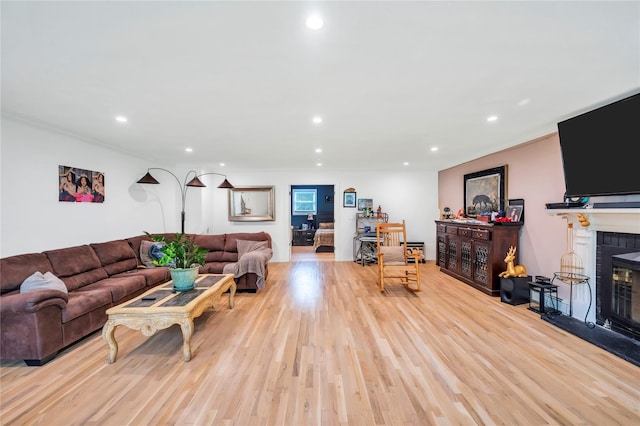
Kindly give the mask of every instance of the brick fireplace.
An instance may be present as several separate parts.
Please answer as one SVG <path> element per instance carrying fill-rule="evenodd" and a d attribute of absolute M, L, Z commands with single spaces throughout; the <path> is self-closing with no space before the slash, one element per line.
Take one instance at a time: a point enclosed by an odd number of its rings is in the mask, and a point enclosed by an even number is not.
<path fill-rule="evenodd" d="M 573 249 L 582 259 L 585 275 L 590 276 L 589 285 L 575 285 L 573 291 L 573 318 L 589 321 L 636 339 L 640 339 L 640 282 L 636 285 L 634 290 L 631 284 L 634 275 L 636 283 L 640 274 L 640 267 L 632 261 L 637 258 L 633 253 L 640 253 L 640 209 L 630 208 L 626 209 L 572 209 L 548 211 L 549 213 L 565 217 L 576 229 Z M 578 212 L 587 216 L 591 226 L 581 227 L 577 216 Z M 628 272 L 635 270 L 635 274 Z"/>

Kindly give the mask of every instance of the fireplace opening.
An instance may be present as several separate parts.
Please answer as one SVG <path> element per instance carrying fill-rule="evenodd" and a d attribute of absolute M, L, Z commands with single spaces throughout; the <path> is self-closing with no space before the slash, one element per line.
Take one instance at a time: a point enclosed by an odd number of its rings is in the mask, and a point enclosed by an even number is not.
<path fill-rule="evenodd" d="M 640 341 L 640 236 L 633 234 L 598 232 L 597 239 L 596 272 L 596 323 L 614 331 Z"/>
<path fill-rule="evenodd" d="M 624 333 L 628 333 L 635 338 L 640 340 L 640 252 L 631 253 L 613 256 L 612 263 L 612 287 L 611 310 L 611 328 Z"/>

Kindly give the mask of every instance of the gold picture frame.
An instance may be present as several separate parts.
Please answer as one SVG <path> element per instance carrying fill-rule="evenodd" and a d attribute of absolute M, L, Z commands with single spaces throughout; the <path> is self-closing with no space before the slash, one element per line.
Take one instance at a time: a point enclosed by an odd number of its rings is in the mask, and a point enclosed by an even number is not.
<path fill-rule="evenodd" d="M 238 187 L 229 189 L 228 198 L 228 220 L 232 222 L 261 221 L 275 221 L 275 186 L 251 186 L 249 187 Z"/>

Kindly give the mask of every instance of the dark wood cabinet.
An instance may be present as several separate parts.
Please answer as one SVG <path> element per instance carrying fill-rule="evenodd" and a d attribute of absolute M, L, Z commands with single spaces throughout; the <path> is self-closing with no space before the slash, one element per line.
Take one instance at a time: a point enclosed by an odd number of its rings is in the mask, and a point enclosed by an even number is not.
<path fill-rule="evenodd" d="M 315 229 L 308 230 L 294 229 L 293 232 L 293 246 L 313 246 L 315 233 Z"/>
<path fill-rule="evenodd" d="M 492 296 L 500 296 L 500 281 L 498 275 L 507 268 L 504 259 L 511 246 L 518 247 L 520 225 L 471 224 L 459 222 L 445 221 L 436 221 L 437 231 L 437 264 L 442 272 L 446 273 Z"/>

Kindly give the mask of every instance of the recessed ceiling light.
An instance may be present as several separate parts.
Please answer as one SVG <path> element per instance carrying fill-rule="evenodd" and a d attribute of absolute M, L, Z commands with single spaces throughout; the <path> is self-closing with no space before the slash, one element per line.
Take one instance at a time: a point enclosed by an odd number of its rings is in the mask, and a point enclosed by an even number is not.
<path fill-rule="evenodd" d="M 433 152 L 434 152 L 438 151 L 438 147 L 434 147 L 436 146 L 430 148 L 432 149 L 429 149 Z"/>
<path fill-rule="evenodd" d="M 322 151 L 322 149 L 320 148 L 316 148 L 315 151 L 317 153 L 321 153 Z"/>
<path fill-rule="evenodd" d="M 219 166 L 223 167 L 226 165 L 224 164 L 226 163 L 222 162 L 218 164 L 220 165 Z"/>
<path fill-rule="evenodd" d="M 497 121 L 498 117 L 494 115 L 487 117 L 487 122 L 493 122 Z"/>
<path fill-rule="evenodd" d="M 314 116 L 312 121 L 314 122 L 312 123 L 318 124 L 322 123 L 323 120 L 322 117 L 318 116 Z"/>
<path fill-rule="evenodd" d="M 409 162 L 404 162 L 403 164 L 404 166 L 408 166 L 409 164 Z"/>
<path fill-rule="evenodd" d="M 307 18 L 306 23 L 307 27 L 313 30 L 317 30 L 323 27 L 324 23 L 321 17 L 317 15 L 311 15 Z"/>
<path fill-rule="evenodd" d="M 115 120 L 122 123 L 126 123 L 128 121 L 127 117 L 119 115 L 115 117 Z"/>
<path fill-rule="evenodd" d="M 318 162 L 317 164 L 316 162 L 316 166 L 320 167 L 321 165 L 322 167 L 322 163 Z"/>
<path fill-rule="evenodd" d="M 185 151 L 191 153 L 189 152 L 193 152 L 193 149 L 191 148 L 185 148 Z"/>

